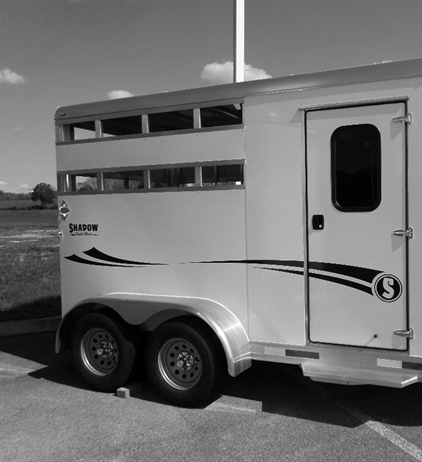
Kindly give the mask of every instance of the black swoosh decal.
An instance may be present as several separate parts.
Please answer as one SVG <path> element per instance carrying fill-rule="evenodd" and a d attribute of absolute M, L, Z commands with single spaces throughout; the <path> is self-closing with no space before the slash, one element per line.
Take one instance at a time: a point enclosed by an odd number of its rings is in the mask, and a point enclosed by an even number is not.
<path fill-rule="evenodd" d="M 309 273 L 309 277 L 312 278 L 323 280 L 354 288 L 355 289 L 359 290 L 372 295 L 372 288 L 360 283 L 328 275 L 319 274 L 315 273 Z M 292 270 L 276 268 L 257 268 L 266 270 L 286 273 L 293 274 L 303 275 L 305 272 L 297 270 Z"/>
<path fill-rule="evenodd" d="M 379 274 L 383 273 L 383 271 L 367 268 L 333 263 L 317 262 L 309 262 L 309 277 L 327 281 L 356 289 L 364 292 L 373 295 L 372 288 L 363 283 L 372 283 Z M 258 269 L 300 275 L 304 275 L 304 262 L 296 260 L 216 260 L 212 261 L 205 261 L 182 263 L 181 264 L 247 264 L 256 265 L 255 268 Z M 85 259 L 74 254 L 65 258 L 74 262 L 96 266 L 115 267 L 135 267 L 158 266 L 165 266 L 166 264 L 160 263 L 144 262 L 122 259 L 103 253 L 94 247 L 89 250 L 83 252 L 86 256 L 97 259 L 97 261 Z M 341 276 L 351 277 L 356 281 L 351 281 Z M 322 274 L 314 271 L 321 271 L 332 274 Z"/>
<path fill-rule="evenodd" d="M 73 255 L 65 257 L 68 260 L 78 263 L 86 264 L 95 266 L 116 267 L 133 267 L 133 264 L 132 266 L 128 265 L 123 265 L 108 263 L 103 263 L 85 259 L 73 254 Z"/>
<path fill-rule="evenodd" d="M 222 264 L 249 264 L 262 265 L 285 266 L 298 267 L 303 268 L 304 264 L 304 261 L 284 260 L 215 260 L 213 261 L 208 261 L 190 262 L 188 263 L 205 264 L 215 263 Z"/>
<path fill-rule="evenodd" d="M 279 272 L 292 274 L 303 275 L 304 273 L 304 271 L 298 270 L 294 270 L 275 268 L 256 267 L 255 268 L 257 269 Z"/>
<path fill-rule="evenodd" d="M 104 261 L 114 263 L 125 265 L 145 266 L 164 265 L 159 263 L 151 263 L 128 260 L 118 258 L 105 254 L 94 247 L 89 250 L 84 252 L 83 253 L 93 258 Z"/>
<path fill-rule="evenodd" d="M 362 291 L 371 295 L 373 295 L 372 290 L 372 288 L 364 285 L 357 282 L 350 281 L 345 279 L 338 278 L 331 276 L 311 273 L 308 275 L 312 278 L 319 279 L 335 283 L 353 288 Z"/>
<path fill-rule="evenodd" d="M 338 264 L 319 262 L 309 262 L 309 268 L 312 269 L 329 272 L 342 275 L 347 276 L 364 281 L 370 283 L 374 280 L 374 278 L 384 271 L 375 270 L 367 268 L 352 266 L 348 265 Z"/>

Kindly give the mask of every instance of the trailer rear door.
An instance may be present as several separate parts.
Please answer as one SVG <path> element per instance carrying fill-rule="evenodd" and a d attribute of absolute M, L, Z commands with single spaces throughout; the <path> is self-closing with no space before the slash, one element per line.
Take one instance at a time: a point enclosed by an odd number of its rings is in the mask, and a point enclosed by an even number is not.
<path fill-rule="evenodd" d="M 308 244 L 308 257 L 307 274 L 309 301 L 309 339 L 314 342 L 377 348 L 403 350 L 407 348 L 407 339 L 394 333 L 408 329 L 406 293 L 407 251 L 407 237 L 394 235 L 394 230 L 407 230 L 406 159 L 406 124 L 396 119 L 406 114 L 405 102 L 306 111 Z"/>

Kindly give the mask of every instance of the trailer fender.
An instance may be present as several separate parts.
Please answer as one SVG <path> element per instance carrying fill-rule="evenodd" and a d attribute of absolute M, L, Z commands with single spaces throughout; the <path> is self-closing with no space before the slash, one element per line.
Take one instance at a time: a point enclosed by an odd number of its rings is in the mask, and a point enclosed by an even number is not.
<path fill-rule="evenodd" d="M 221 304 L 212 300 L 192 297 L 166 296 L 125 293 L 112 293 L 102 297 L 83 301 L 82 304 L 100 307 L 110 307 L 124 319 L 130 325 L 140 325 L 147 330 L 152 330 L 163 322 L 179 316 L 193 315 L 204 321 L 214 332 L 220 341 L 226 356 L 229 374 L 234 377 L 250 367 L 252 355 L 248 336 L 241 322 L 231 311 Z"/>

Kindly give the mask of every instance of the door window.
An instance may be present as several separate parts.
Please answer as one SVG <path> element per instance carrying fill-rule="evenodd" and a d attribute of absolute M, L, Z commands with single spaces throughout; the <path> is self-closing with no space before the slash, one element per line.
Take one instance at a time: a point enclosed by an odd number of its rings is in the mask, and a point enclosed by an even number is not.
<path fill-rule="evenodd" d="M 372 124 L 353 125 L 341 126 L 334 131 L 331 138 L 332 189 L 332 200 L 335 207 L 340 211 L 347 212 L 373 211 L 378 207 L 381 201 L 381 139 L 379 130 Z"/>

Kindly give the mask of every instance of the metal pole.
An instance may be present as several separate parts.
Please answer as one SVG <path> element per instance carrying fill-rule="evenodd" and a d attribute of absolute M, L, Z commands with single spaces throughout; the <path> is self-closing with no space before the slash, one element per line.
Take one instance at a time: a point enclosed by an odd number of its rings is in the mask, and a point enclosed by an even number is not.
<path fill-rule="evenodd" d="M 234 0 L 234 64 L 233 68 L 234 76 L 234 82 L 244 82 L 244 71 L 245 49 L 245 35 L 244 31 L 245 13 L 245 0 Z"/>

